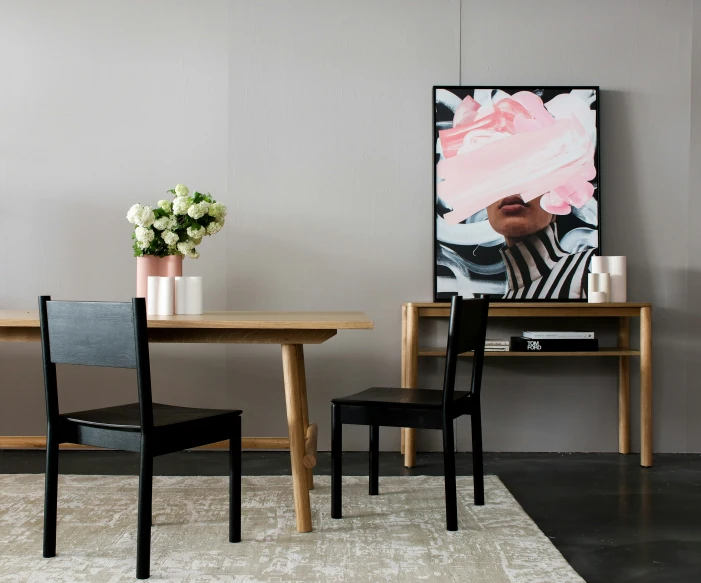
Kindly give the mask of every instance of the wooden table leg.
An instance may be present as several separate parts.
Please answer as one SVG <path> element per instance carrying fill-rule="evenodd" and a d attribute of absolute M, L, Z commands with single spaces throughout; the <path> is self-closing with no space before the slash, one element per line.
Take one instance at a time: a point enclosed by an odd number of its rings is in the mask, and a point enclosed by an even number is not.
<path fill-rule="evenodd" d="M 305 437 L 303 414 L 302 396 L 299 367 L 300 363 L 298 345 L 284 344 L 282 348 L 282 356 L 286 404 L 290 445 L 290 454 L 294 493 L 297 532 L 311 532 L 312 528 L 310 500 L 307 478 L 307 470 L 304 465 L 303 461 L 305 454 Z"/>
<path fill-rule="evenodd" d="M 641 466 L 646 467 L 652 467 L 652 336 L 651 307 L 642 307 L 640 317 L 640 347 L 641 351 L 640 360 L 640 388 L 641 394 L 640 398 L 641 416 Z"/>
<path fill-rule="evenodd" d="M 619 435 L 619 453 L 624 454 L 630 453 L 630 356 L 620 356 L 619 361 L 618 423 Z M 618 348 L 628 350 L 630 346 L 630 321 L 628 317 L 619 317 L 619 325 Z"/>
<path fill-rule="evenodd" d="M 302 415 L 305 441 L 309 436 L 309 420 L 305 369 L 303 345 L 295 345 L 297 360 L 297 369 L 298 373 L 301 398 Z M 312 490 L 314 488 L 313 473 L 313 468 L 306 468 L 306 474 L 308 489 Z"/>
<path fill-rule="evenodd" d="M 401 351 L 401 382 L 400 386 L 405 389 L 406 385 L 406 365 L 407 323 L 407 307 L 402 304 L 401 313 L 402 320 Z M 401 455 L 405 454 L 405 429 L 401 428 L 400 432 L 401 442 Z"/>
<path fill-rule="evenodd" d="M 405 372 L 405 376 L 406 388 L 417 388 L 418 366 L 418 327 L 419 323 L 418 308 L 409 306 L 407 308 L 407 338 L 405 356 L 406 361 Z M 405 467 L 410 468 L 416 466 L 416 430 L 412 428 L 405 428 L 404 432 L 405 436 Z"/>

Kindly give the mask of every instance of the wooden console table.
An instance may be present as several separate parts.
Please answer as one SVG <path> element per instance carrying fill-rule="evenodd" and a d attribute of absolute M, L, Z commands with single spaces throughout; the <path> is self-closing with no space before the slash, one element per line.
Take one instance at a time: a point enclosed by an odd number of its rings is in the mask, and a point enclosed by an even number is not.
<path fill-rule="evenodd" d="M 601 348 L 595 352 L 487 352 L 486 357 L 618 357 L 619 363 L 618 403 L 619 453 L 626 454 L 630 452 L 630 356 L 640 356 L 641 466 L 652 467 L 652 356 L 651 303 L 614 303 L 600 304 L 578 303 L 522 303 L 500 302 L 489 305 L 489 317 L 521 318 L 526 317 L 607 318 L 616 318 L 619 323 L 618 346 L 614 348 Z M 405 388 L 417 388 L 418 357 L 440 357 L 445 355 L 445 348 L 419 348 L 419 323 L 421 318 L 449 317 L 450 306 L 445 303 L 430 303 L 411 302 L 402 304 L 402 357 L 401 386 Z M 402 452 L 405 457 L 405 467 L 414 467 L 416 458 L 414 429 L 402 428 Z M 640 317 L 640 350 L 630 349 L 630 317 Z M 471 356 L 472 353 L 465 353 L 460 356 Z"/>
<path fill-rule="evenodd" d="M 282 359 L 289 438 L 249 438 L 243 440 L 243 447 L 282 449 L 290 449 L 297 531 L 310 533 L 312 525 L 309 491 L 313 486 L 312 468 L 316 465 L 317 443 L 317 425 L 309 423 L 303 348 L 303 344 L 320 344 L 332 337 L 341 329 L 373 329 L 373 322 L 360 312 L 212 312 L 196 316 L 150 316 L 148 322 L 149 341 L 163 343 L 214 343 L 279 344 L 282 348 Z M 40 342 L 38 312 L 0 311 L 0 342 Z"/>

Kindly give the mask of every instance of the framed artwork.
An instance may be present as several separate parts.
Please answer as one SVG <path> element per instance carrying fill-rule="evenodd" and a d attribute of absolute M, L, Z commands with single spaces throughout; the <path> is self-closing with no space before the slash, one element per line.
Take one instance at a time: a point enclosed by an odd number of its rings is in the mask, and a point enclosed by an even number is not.
<path fill-rule="evenodd" d="M 599 87 L 579 87 L 437 86 L 433 88 L 434 126 L 434 301 L 447 301 L 454 295 L 509 301 L 586 301 L 587 276 L 592 256 L 600 253 Z"/>

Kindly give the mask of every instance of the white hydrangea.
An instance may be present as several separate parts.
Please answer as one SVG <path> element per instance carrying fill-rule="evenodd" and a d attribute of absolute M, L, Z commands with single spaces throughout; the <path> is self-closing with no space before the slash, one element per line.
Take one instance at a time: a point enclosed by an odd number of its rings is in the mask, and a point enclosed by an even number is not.
<path fill-rule="evenodd" d="M 127 220 L 132 224 L 136 224 L 136 217 L 141 211 L 143 207 L 137 203 L 132 206 L 129 210 L 126 216 Z"/>
<path fill-rule="evenodd" d="M 187 235 L 193 239 L 202 239 L 206 232 L 206 228 L 202 226 L 192 227 L 192 226 L 187 228 Z"/>
<path fill-rule="evenodd" d="M 215 202 L 209 206 L 208 213 L 211 216 L 215 218 L 224 218 L 227 213 L 227 206 L 221 203 Z"/>
<path fill-rule="evenodd" d="M 210 205 L 211 204 L 203 200 L 202 202 L 191 205 L 186 213 L 193 219 L 198 219 L 207 214 Z"/>
<path fill-rule="evenodd" d="M 170 216 L 162 217 L 155 220 L 152 226 L 159 230 L 171 230 L 177 225 L 177 221 L 174 217 Z"/>
<path fill-rule="evenodd" d="M 193 259 L 197 259 L 200 257 L 200 253 L 193 249 L 188 253 L 188 257 Z"/>
<path fill-rule="evenodd" d="M 213 221 L 208 225 L 206 230 L 208 235 L 213 235 L 215 234 L 221 230 L 223 226 L 223 222 Z"/>
<path fill-rule="evenodd" d="M 169 246 L 173 246 L 178 243 L 179 239 L 178 235 L 169 230 L 164 230 L 161 236 L 165 243 Z"/>
<path fill-rule="evenodd" d="M 177 248 L 180 253 L 184 255 L 189 255 L 194 248 L 195 244 L 192 240 L 188 240 L 177 244 Z"/>
<path fill-rule="evenodd" d="M 154 230 L 140 226 L 135 229 L 135 234 L 137 241 L 146 243 L 147 247 L 153 240 L 155 236 Z"/>
<path fill-rule="evenodd" d="M 150 243 L 146 241 L 137 241 L 137 245 L 143 250 L 147 250 L 150 245 Z"/>
<path fill-rule="evenodd" d="M 172 205 L 171 201 L 165 200 L 161 200 L 159 201 L 158 202 L 158 207 L 167 212 L 171 212 L 172 209 Z"/>
<path fill-rule="evenodd" d="M 155 220 L 153 224 L 153 227 L 159 230 L 163 231 L 167 229 L 169 229 L 170 222 L 170 218 L 166 216 L 165 217 L 161 217 Z"/>
<path fill-rule="evenodd" d="M 179 184 L 174 188 L 177 197 L 187 197 L 189 193 L 189 189 L 185 185 Z"/>
<path fill-rule="evenodd" d="M 190 206 L 187 197 L 177 197 L 173 203 L 173 211 L 175 215 L 183 215 L 188 214 L 188 210 Z"/>
<path fill-rule="evenodd" d="M 130 208 L 127 214 L 127 220 L 131 223 L 143 227 L 149 227 L 155 221 L 155 216 L 150 206 L 143 206 L 137 203 Z"/>

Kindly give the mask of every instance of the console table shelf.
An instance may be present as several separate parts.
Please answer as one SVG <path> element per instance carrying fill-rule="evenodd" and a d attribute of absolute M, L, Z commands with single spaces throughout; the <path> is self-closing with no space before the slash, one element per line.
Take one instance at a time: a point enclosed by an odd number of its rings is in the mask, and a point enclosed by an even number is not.
<path fill-rule="evenodd" d="M 618 347 L 601 348 L 597 351 L 573 352 L 520 352 L 494 351 L 484 353 L 489 357 L 618 357 L 618 409 L 619 453 L 630 454 L 630 357 L 640 357 L 641 466 L 652 467 L 652 308 L 650 303 L 615 303 L 597 304 L 566 302 L 493 302 L 489 308 L 489 318 L 614 318 L 619 323 Z M 415 389 L 418 385 L 418 357 L 445 357 L 445 349 L 438 347 L 419 347 L 419 323 L 422 318 L 448 318 L 450 310 L 449 303 L 410 302 L 402 304 L 402 356 L 401 387 Z M 402 452 L 405 457 L 405 466 L 414 467 L 416 459 L 415 452 L 415 429 L 402 428 Z M 640 349 L 630 348 L 630 320 L 633 316 L 639 318 L 640 328 Z M 473 353 L 467 352 L 459 356 L 470 357 Z"/>
<path fill-rule="evenodd" d="M 640 350 L 628 350 L 616 348 L 601 348 L 597 351 L 561 352 L 534 352 L 512 351 L 485 351 L 485 357 L 585 357 L 630 356 L 640 356 Z M 418 356 L 434 357 L 445 357 L 446 353 L 445 349 L 435 348 L 420 348 L 418 352 Z M 468 357 L 473 356 L 474 352 L 465 352 L 457 356 Z"/>

